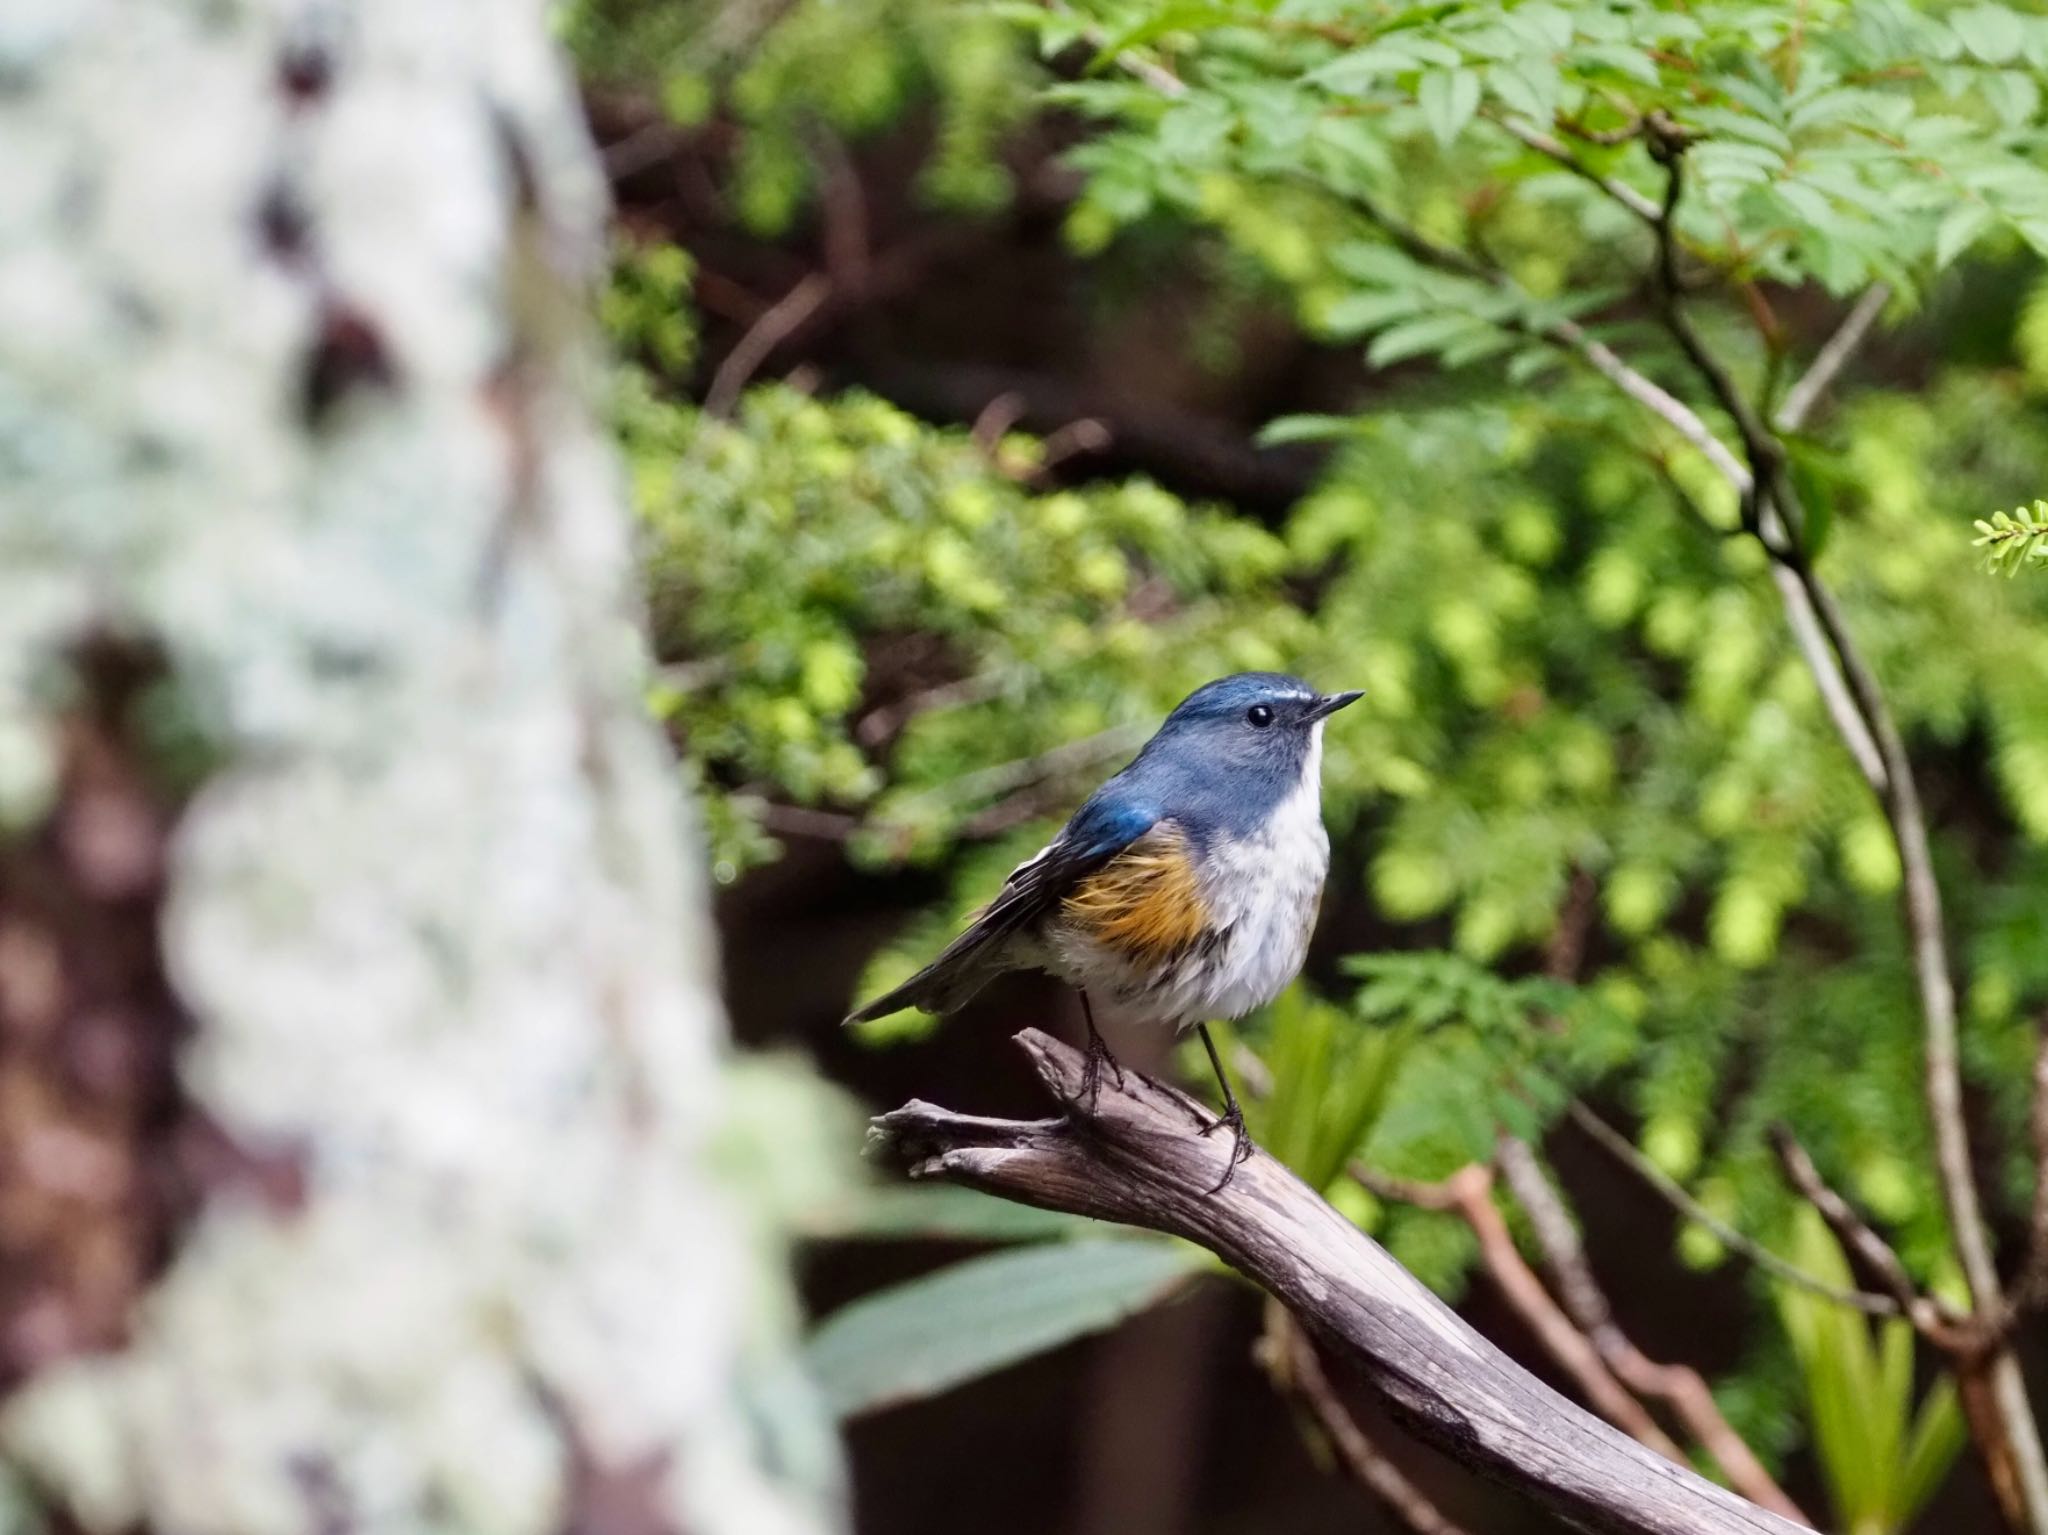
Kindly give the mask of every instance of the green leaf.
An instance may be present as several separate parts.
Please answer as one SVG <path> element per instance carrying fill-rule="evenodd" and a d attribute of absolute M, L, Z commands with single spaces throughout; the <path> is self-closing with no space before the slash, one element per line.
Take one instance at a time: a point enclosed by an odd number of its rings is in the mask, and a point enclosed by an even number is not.
<path fill-rule="evenodd" d="M 1959 204 L 1944 216 L 1937 229 L 1935 243 L 1935 259 L 1937 267 L 1947 267 L 1994 223 L 1994 215 L 1986 205 L 1975 200 Z"/>
<path fill-rule="evenodd" d="M 1485 323 L 1463 313 L 1440 313 L 1418 317 L 1390 327 L 1378 335 L 1367 349 L 1368 361 L 1376 368 L 1387 367 L 1410 358 L 1441 350 L 1455 342 L 1469 338 L 1477 330 L 1486 330 Z"/>
<path fill-rule="evenodd" d="M 1194 0 L 1194 3 L 1171 4 L 1143 17 L 1139 21 L 1106 39 L 1100 46 L 1090 64 L 1091 71 L 1100 72 L 1112 66 L 1120 56 L 1170 33 L 1181 32 L 1198 33 L 1237 22 L 1240 18 L 1232 7 Z"/>
<path fill-rule="evenodd" d="M 1424 75 L 1418 91 L 1418 101 L 1426 123 L 1439 144 L 1448 147 L 1475 114 L 1480 100 L 1480 81 L 1477 73 L 1468 69 L 1458 68 Z"/>
<path fill-rule="evenodd" d="M 1972 55 L 1986 63 L 2001 64 L 2009 62 L 2019 51 L 2025 37 L 2020 18 L 2002 6 L 1979 4 L 1953 13 L 1949 18 L 1950 25 Z"/>
<path fill-rule="evenodd" d="M 1261 448 L 1293 444 L 1329 442 L 1357 435 L 1364 429 L 1359 417 L 1347 415 L 1302 414 L 1277 417 L 1258 432 L 1255 441 Z"/>
<path fill-rule="evenodd" d="M 827 1318 L 807 1342 L 806 1361 L 834 1410 L 846 1417 L 928 1397 L 1085 1335 L 1103 1330 L 1155 1303 L 1208 1264 L 1196 1249 L 1154 1241 L 1105 1239 L 1031 1247 L 974 1258 L 852 1303 Z"/>
<path fill-rule="evenodd" d="M 1966 1426 L 1959 1407 L 1953 1379 L 1945 1376 L 1931 1388 L 1922 1404 L 1908 1442 L 1894 1495 L 1894 1510 L 1901 1525 L 1910 1523 L 1939 1489 L 1967 1441 Z"/>

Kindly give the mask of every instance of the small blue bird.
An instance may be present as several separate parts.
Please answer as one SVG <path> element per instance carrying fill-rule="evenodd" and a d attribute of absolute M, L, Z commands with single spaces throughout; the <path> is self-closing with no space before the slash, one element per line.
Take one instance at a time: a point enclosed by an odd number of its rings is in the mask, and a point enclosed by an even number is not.
<path fill-rule="evenodd" d="M 931 964 L 846 1019 L 852 1025 L 914 1006 L 932 1013 L 952 1012 L 1001 972 L 1026 968 L 1048 971 L 1078 990 L 1089 1037 L 1084 1090 L 1093 1096 L 1104 1064 L 1123 1077 L 1096 1028 L 1090 994 L 1107 999 L 1124 1012 L 1179 1029 L 1197 1028 L 1222 1088 L 1227 1111 L 1209 1130 L 1228 1125 L 1235 1139 L 1219 1190 L 1251 1150 L 1242 1115 L 1206 1024 L 1241 1016 L 1273 999 L 1302 967 L 1328 867 L 1328 841 L 1319 810 L 1323 722 L 1362 695 L 1354 691 L 1323 695 L 1297 677 L 1246 672 L 1208 683 L 1180 703 L 1132 762 L 1093 793 L 1048 846 L 1010 872 L 997 896 Z"/>

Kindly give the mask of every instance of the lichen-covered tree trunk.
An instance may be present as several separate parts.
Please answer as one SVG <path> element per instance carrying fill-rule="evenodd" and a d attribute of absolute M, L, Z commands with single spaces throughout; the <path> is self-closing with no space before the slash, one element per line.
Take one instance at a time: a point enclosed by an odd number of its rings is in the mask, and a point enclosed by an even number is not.
<path fill-rule="evenodd" d="M 776 1348 L 785 1283 L 705 1168 L 719 1092 L 721 1015 L 693 836 L 664 745 L 643 717 L 629 534 L 580 315 L 601 244 L 602 192 L 540 0 L 13 0 L 0 10 L 0 1045 L 0 1452 L 18 1513 L 201 1534 L 322 1530 L 816 1532 L 834 1525 L 834 1451 Z"/>

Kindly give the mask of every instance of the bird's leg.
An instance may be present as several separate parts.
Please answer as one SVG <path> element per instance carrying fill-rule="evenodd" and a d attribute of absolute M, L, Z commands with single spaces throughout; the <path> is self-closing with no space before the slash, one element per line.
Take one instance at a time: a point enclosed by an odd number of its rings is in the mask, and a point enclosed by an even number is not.
<path fill-rule="evenodd" d="M 1233 1144 L 1225 1170 L 1217 1183 L 1209 1192 L 1213 1194 L 1221 1191 L 1230 1181 L 1238 1166 L 1250 1156 L 1253 1146 L 1246 1127 L 1241 1107 L 1237 1100 L 1219 1054 L 1205 1022 L 1196 1026 L 1216 1075 L 1225 1101 L 1225 1113 L 1198 1133 L 1205 1137 L 1218 1128 L 1228 1126 L 1233 1134 Z"/>
<path fill-rule="evenodd" d="M 1125 1083 L 1123 1070 L 1096 1027 L 1086 989 L 1077 988 L 1086 1027 L 1087 1041 L 1082 1080 L 1082 1091 L 1092 1112 L 1098 1100 L 1101 1070 L 1106 1064 L 1113 1074 L 1119 1091 L 1123 1090 Z"/>

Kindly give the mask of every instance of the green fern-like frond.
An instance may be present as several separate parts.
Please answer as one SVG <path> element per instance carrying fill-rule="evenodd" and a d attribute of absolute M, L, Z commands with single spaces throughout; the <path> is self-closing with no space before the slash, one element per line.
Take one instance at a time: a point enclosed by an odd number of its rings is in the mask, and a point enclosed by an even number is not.
<path fill-rule="evenodd" d="M 2048 559 L 2048 501 L 2036 499 L 2030 507 L 2022 507 L 2011 513 L 1995 512 L 1990 519 L 1978 519 L 1975 525 L 1981 535 L 1973 541 L 1973 546 L 1984 550 L 1987 573 L 2014 575 L 2026 564 Z"/>

